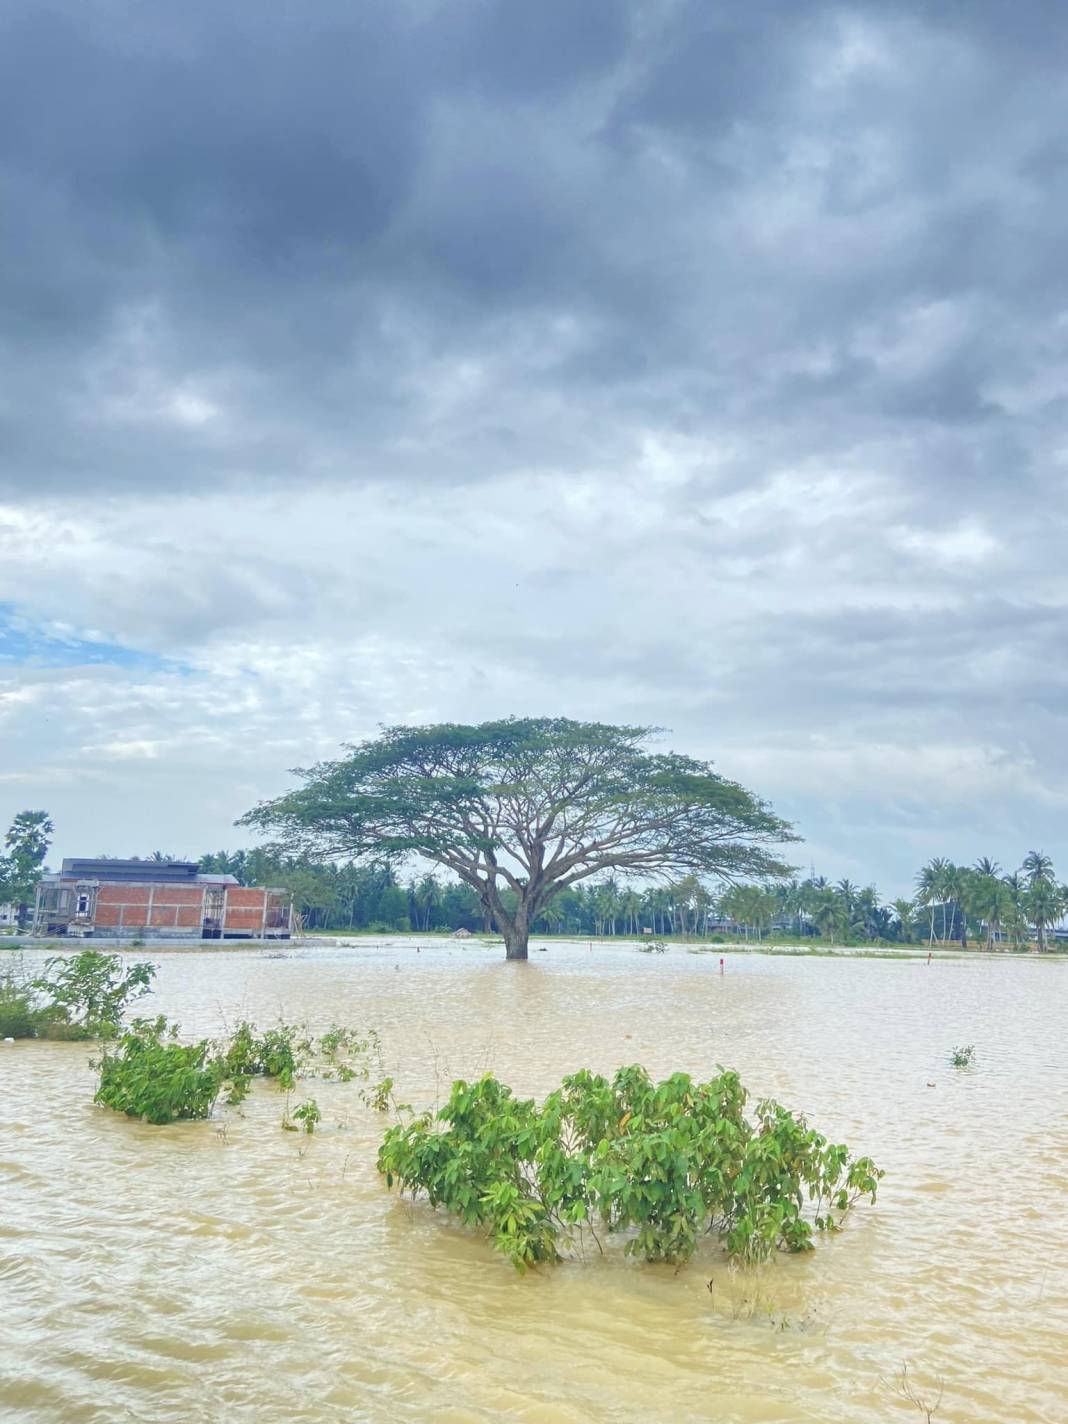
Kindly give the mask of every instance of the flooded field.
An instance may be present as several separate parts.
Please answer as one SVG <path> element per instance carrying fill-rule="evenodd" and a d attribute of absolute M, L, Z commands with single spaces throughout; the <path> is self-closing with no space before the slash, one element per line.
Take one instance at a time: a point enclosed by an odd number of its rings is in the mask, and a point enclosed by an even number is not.
<path fill-rule="evenodd" d="M 935 1424 L 1062 1424 L 1068 1417 L 1068 1257 L 1063 1240 L 1068 1173 L 1067 962 L 1009 959 L 867 961 L 746 956 L 664 955 L 556 944 L 524 965 L 505 964 L 499 947 L 366 945 L 292 949 L 284 959 L 253 952 L 157 953 L 157 990 L 140 1008 L 177 1017 L 186 1033 L 210 1034 L 240 1016 L 303 1018 L 318 1030 L 336 1021 L 378 1029 L 402 1099 L 423 1107 L 445 1093 L 452 1078 L 492 1068 L 521 1092 L 543 1095 L 570 1069 L 642 1061 L 654 1074 L 736 1067 L 754 1094 L 776 1096 L 887 1169 L 877 1206 L 858 1206 L 842 1234 L 805 1258 L 781 1258 L 756 1277 L 733 1276 L 713 1243 L 678 1274 L 611 1256 L 518 1277 L 487 1241 L 387 1192 L 373 1165 L 384 1122 L 359 1100 L 360 1084 L 314 1084 L 324 1128 L 311 1139 L 280 1131 L 282 1095 L 259 1083 L 244 1107 L 210 1122 L 151 1128 L 96 1108 L 84 1044 L 0 1044 L 0 1419 L 106 1424 L 116 1421 L 528 1421 L 532 1424 L 712 1420 L 754 1424 L 871 1424 L 925 1417 L 895 1391 L 902 1369 L 931 1403 L 943 1389 Z M 975 1043 L 974 1067 L 950 1068 L 950 1047 Z"/>

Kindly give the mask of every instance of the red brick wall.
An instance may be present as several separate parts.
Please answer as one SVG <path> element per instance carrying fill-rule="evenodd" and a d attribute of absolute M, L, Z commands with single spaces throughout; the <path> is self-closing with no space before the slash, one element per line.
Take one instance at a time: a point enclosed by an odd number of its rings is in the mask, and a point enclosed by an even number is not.
<path fill-rule="evenodd" d="M 203 885 L 155 885 L 107 883 L 98 886 L 95 923 L 101 930 L 136 927 L 199 932 L 202 925 L 206 893 L 211 887 Z M 267 890 L 260 888 L 226 886 L 223 932 L 258 934 L 262 931 Z"/>
<path fill-rule="evenodd" d="M 104 883 L 98 888 L 95 924 L 101 928 L 112 928 L 149 925 L 154 928 L 200 930 L 203 914 L 204 886 L 149 885 L 113 883 Z M 148 910 L 151 897 L 151 916 Z"/>
<path fill-rule="evenodd" d="M 263 924 L 266 891 L 258 888 L 232 887 L 227 888 L 224 932 L 259 932 Z"/>
<path fill-rule="evenodd" d="M 110 884 L 106 883 L 99 886 L 97 897 L 98 905 L 104 904 L 113 905 L 148 905 L 150 887 L 145 885 Z"/>

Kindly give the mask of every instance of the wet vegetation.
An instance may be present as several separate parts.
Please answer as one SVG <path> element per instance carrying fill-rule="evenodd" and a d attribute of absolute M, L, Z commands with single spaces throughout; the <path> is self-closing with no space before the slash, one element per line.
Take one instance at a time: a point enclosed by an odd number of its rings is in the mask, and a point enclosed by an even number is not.
<path fill-rule="evenodd" d="M 244 1020 L 223 1040 L 202 1039 L 188 1044 L 179 1041 L 179 1027 L 162 1017 L 133 1020 L 112 1049 L 106 1046 L 96 1066 L 101 1074 L 95 1102 L 157 1126 L 182 1120 L 209 1118 L 221 1095 L 230 1107 L 245 1101 L 254 1077 L 272 1080 L 287 1095 L 281 1125 L 291 1128 L 294 1120 L 309 1134 L 321 1118 L 313 1099 L 289 1113 L 289 1095 L 301 1079 L 309 1077 L 341 1081 L 370 1077 L 370 1070 L 380 1059 L 377 1035 L 334 1026 L 318 1039 L 310 1035 L 305 1026 L 282 1022 L 263 1030 Z"/>
<path fill-rule="evenodd" d="M 161 1016 L 154 1019 L 136 1019 L 123 1033 L 114 1051 L 104 1053 L 99 1061 L 100 1079 L 94 1101 L 118 1112 L 158 1125 L 185 1119 L 208 1118 L 227 1080 L 226 1061 L 207 1040 L 185 1045 L 177 1040 L 178 1028 Z M 238 1100 L 240 1082 L 230 1079 L 231 1101 Z"/>
<path fill-rule="evenodd" d="M 730 1258 L 749 1264 L 765 1260 L 776 1250 L 807 1251 L 818 1233 L 836 1231 L 844 1214 L 861 1197 L 875 1198 L 881 1172 L 869 1157 L 855 1157 L 808 1126 L 806 1120 L 770 1100 L 759 1101 L 751 1118 L 745 1113 L 748 1095 L 736 1072 L 723 1072 L 705 1084 L 681 1072 L 655 1084 L 641 1066 L 622 1067 L 611 1080 L 584 1070 L 569 1076 L 542 1105 L 516 1096 L 490 1073 L 475 1083 L 457 1081 L 444 1108 L 387 1130 L 377 1162 L 388 1183 L 446 1208 L 468 1226 L 484 1229 L 519 1270 L 583 1250 L 586 1235 L 603 1251 L 605 1237 L 625 1236 L 625 1251 L 650 1261 L 685 1262 L 708 1233 L 721 1239 Z"/>
<path fill-rule="evenodd" d="M 127 966 L 119 955 L 86 950 L 72 956 L 48 958 L 40 975 L 29 975 L 21 959 L 0 973 L 0 1038 L 41 1038 L 75 1040 L 113 1039 L 119 1033 L 124 1013 L 130 1004 L 149 992 L 155 971 L 153 964 L 140 962 Z"/>

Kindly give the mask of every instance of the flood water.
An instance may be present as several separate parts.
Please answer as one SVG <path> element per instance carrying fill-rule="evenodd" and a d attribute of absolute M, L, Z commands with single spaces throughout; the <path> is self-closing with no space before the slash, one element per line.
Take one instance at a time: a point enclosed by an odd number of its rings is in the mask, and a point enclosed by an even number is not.
<path fill-rule="evenodd" d="M 930 1403 L 943 1391 L 935 1424 L 1063 1424 L 1068 1417 L 1068 1076 L 1065 1043 L 1068 962 L 989 958 L 940 962 L 768 957 L 699 955 L 555 945 L 525 965 L 505 964 L 500 947 L 407 944 L 291 950 L 285 959 L 252 952 L 157 953 L 157 990 L 138 1012 L 168 1012 L 188 1033 L 211 1034 L 241 1015 L 376 1027 L 402 1099 L 421 1107 L 446 1093 L 450 1079 L 491 1068 L 523 1094 L 543 1095 L 569 1070 L 641 1061 L 656 1075 L 736 1067 L 755 1095 L 773 1095 L 887 1170 L 877 1206 L 859 1205 L 841 1234 L 804 1258 L 781 1258 L 755 1278 L 732 1276 L 714 1243 L 679 1273 L 610 1256 L 518 1276 L 485 1240 L 387 1192 L 373 1165 L 384 1121 L 359 1101 L 360 1083 L 307 1085 L 325 1114 L 314 1138 L 280 1131 L 281 1094 L 260 1083 L 245 1106 L 209 1122 L 151 1128 L 96 1107 L 85 1044 L 0 1043 L 0 1419 L 92 1424 L 120 1421 L 528 1421 L 532 1424 L 701 1420 L 818 1424 L 924 1420 L 895 1390 L 902 1366 Z M 950 1047 L 974 1042 L 975 1066 L 952 1070 Z"/>

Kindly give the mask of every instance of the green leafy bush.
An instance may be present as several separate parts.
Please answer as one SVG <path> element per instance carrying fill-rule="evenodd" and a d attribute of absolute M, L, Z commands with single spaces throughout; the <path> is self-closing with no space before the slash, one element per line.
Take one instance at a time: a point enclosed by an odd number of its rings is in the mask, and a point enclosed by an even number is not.
<path fill-rule="evenodd" d="M 52 957 L 45 962 L 45 973 L 31 981 L 33 989 L 47 998 L 38 1011 L 38 1032 L 41 1037 L 75 1039 L 113 1038 L 118 1034 L 126 1007 L 149 992 L 156 970 L 150 962 L 138 962 L 126 967 L 120 955 L 86 950 L 69 957 Z"/>
<path fill-rule="evenodd" d="M 209 1039 L 186 1045 L 177 1041 L 178 1028 L 161 1016 L 154 1019 L 136 1019 L 122 1035 L 113 1053 L 106 1050 L 99 1062 L 100 1080 L 95 1101 L 109 1108 L 153 1124 L 166 1124 L 182 1119 L 207 1119 L 229 1075 L 226 1061 Z"/>
<path fill-rule="evenodd" d="M 20 966 L 6 967 L 0 975 L 0 1038 L 31 1038 L 36 1036 L 38 1027 L 37 1000 Z"/>
<path fill-rule="evenodd" d="M 391 1110 L 398 1113 L 411 1111 L 410 1105 L 398 1102 L 394 1093 L 394 1080 L 392 1076 L 386 1076 L 362 1091 L 360 1095 L 362 1100 L 376 1112 L 385 1113 Z"/>
<path fill-rule="evenodd" d="M 973 1044 L 964 1046 L 956 1046 L 951 1050 L 950 1059 L 952 1065 L 956 1067 L 966 1067 L 971 1065 L 975 1056 L 975 1048 Z"/>
<path fill-rule="evenodd" d="M 815 1232 L 836 1231 L 842 1214 L 862 1195 L 874 1199 L 881 1174 L 869 1157 L 856 1158 L 808 1127 L 805 1119 L 768 1100 L 757 1103 L 754 1122 L 744 1114 L 748 1095 L 736 1072 L 725 1072 L 703 1085 L 680 1072 L 656 1085 L 641 1066 L 622 1067 L 610 1081 L 585 1069 L 572 1075 L 540 1106 L 518 1098 L 491 1074 L 472 1084 L 459 1080 L 435 1119 L 429 1113 L 386 1131 L 377 1162 L 387 1181 L 448 1209 L 467 1225 L 488 1228 L 500 1250 L 521 1270 L 539 1262 L 557 1260 L 588 1231 L 600 1247 L 599 1230 L 627 1235 L 626 1251 L 652 1261 L 685 1262 L 705 1233 L 716 1232 L 732 1257 L 748 1263 L 766 1259 L 778 1248 L 799 1252 L 812 1248 Z"/>
<path fill-rule="evenodd" d="M 313 1043 L 306 1037 L 299 1037 L 302 1031 L 296 1026 L 281 1022 L 275 1027 L 261 1032 L 244 1020 L 236 1029 L 226 1050 L 226 1064 L 230 1073 L 240 1077 L 265 1076 L 278 1079 L 280 1086 L 287 1091 L 292 1089 L 305 1059 L 312 1053 Z"/>
<path fill-rule="evenodd" d="M 312 1098 L 304 1101 L 293 1111 L 292 1116 L 294 1123 L 299 1123 L 303 1132 L 310 1135 L 315 1131 L 316 1125 L 322 1120 L 322 1114 L 316 1100 Z"/>
<path fill-rule="evenodd" d="M 45 962 L 44 973 L 31 978 L 21 961 L 0 974 L 0 1037 L 82 1040 L 116 1037 L 127 1005 L 149 991 L 156 968 L 149 963 L 135 963 L 127 968 L 120 956 L 88 950 L 68 957 L 52 957 Z"/>
<path fill-rule="evenodd" d="M 282 1021 L 265 1031 L 243 1020 L 228 1038 L 218 1041 L 204 1039 L 188 1045 L 178 1042 L 178 1027 L 160 1019 L 134 1019 L 113 1050 L 105 1049 L 98 1063 L 100 1081 L 95 1100 L 100 1104 L 154 1124 L 209 1117 L 220 1096 L 231 1106 L 239 1105 L 248 1095 L 252 1077 L 270 1077 L 288 1096 L 301 1076 L 317 1076 L 345 1081 L 357 1076 L 367 1077 L 366 1054 L 377 1045 L 377 1036 L 334 1026 L 319 1041 L 308 1035 L 305 1028 Z M 322 1116 L 312 1098 L 291 1114 L 308 1134 L 312 1132 Z"/>
<path fill-rule="evenodd" d="M 344 1082 L 368 1076 L 368 1059 L 379 1052 L 378 1036 L 372 1031 L 362 1034 L 352 1029 L 334 1025 L 317 1040 L 310 1035 L 305 1025 L 290 1024 L 281 1020 L 273 1027 L 261 1031 L 247 1021 L 241 1022 L 232 1035 L 226 1050 L 227 1066 L 231 1073 L 247 1077 L 263 1076 L 275 1078 L 284 1091 L 291 1091 L 299 1077 L 312 1075 Z"/>

